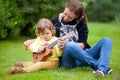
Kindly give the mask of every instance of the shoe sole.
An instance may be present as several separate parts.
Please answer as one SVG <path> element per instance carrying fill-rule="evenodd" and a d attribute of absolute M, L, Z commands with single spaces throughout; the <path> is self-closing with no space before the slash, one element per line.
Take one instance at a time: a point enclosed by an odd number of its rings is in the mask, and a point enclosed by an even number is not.
<path fill-rule="evenodd" d="M 93 73 L 97 76 L 104 77 L 104 73 L 103 73 L 99 71 L 93 71 Z"/>
<path fill-rule="evenodd" d="M 111 74 L 113 71 L 113 69 L 110 69 L 107 73 L 107 74 Z"/>

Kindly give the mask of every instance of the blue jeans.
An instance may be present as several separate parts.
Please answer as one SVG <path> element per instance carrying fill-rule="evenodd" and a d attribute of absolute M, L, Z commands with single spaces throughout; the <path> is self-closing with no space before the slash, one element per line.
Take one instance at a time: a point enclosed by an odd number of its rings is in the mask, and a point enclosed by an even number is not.
<path fill-rule="evenodd" d="M 65 46 L 64 48 L 62 60 L 61 58 L 61 66 L 67 68 L 71 68 L 81 66 L 89 66 L 95 70 L 98 69 L 102 70 L 106 73 L 108 71 L 110 60 L 110 55 L 112 46 L 112 42 L 110 38 L 106 37 L 103 38 L 96 44 L 92 47 L 88 49 L 82 50 L 84 49 L 80 48 L 78 44 L 77 44 L 73 41 L 68 42 Z"/>

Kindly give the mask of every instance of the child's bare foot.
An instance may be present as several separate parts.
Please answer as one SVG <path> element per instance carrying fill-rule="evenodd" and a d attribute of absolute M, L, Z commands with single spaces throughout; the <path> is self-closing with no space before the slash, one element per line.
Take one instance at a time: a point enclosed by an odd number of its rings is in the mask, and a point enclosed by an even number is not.
<path fill-rule="evenodd" d="M 10 72 L 12 73 L 10 74 L 22 73 L 24 72 L 22 68 L 11 68 Z"/>
<path fill-rule="evenodd" d="M 21 61 L 17 62 L 13 65 L 23 67 L 23 62 Z"/>

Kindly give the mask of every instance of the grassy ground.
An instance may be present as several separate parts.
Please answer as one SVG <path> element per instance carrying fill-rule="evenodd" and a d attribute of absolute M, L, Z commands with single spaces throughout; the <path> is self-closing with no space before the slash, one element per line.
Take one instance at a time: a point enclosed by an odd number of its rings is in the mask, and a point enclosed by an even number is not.
<path fill-rule="evenodd" d="M 63 68 L 61 68 L 53 70 L 46 70 L 30 73 L 17 74 L 11 75 L 10 73 L 10 69 L 16 61 L 27 61 L 32 60 L 31 55 L 31 53 L 27 51 L 25 51 L 23 47 L 23 42 L 27 39 L 22 39 L 9 41 L 3 40 L 5 41 L 0 41 L 0 80 L 120 80 L 120 59 L 119 61 L 120 55 L 120 50 L 119 52 L 120 46 L 119 47 L 120 41 L 120 23 L 88 23 L 90 33 L 89 31 L 89 35 L 88 42 L 90 45 L 93 45 L 103 37 L 111 37 L 111 38 L 113 42 L 113 46 L 111 54 L 110 63 L 110 67 L 114 69 L 114 72 L 112 74 L 108 75 L 107 74 L 104 78 L 98 77 L 92 74 L 92 69 L 88 67 L 80 67 L 68 70 Z"/>

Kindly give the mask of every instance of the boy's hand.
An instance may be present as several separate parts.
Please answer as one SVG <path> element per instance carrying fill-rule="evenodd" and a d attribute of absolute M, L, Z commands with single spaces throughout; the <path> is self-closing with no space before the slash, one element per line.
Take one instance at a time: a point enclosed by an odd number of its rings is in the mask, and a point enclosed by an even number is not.
<path fill-rule="evenodd" d="M 39 46 L 38 53 L 40 53 L 44 52 L 46 47 L 44 46 L 40 47 Z"/>
<path fill-rule="evenodd" d="M 30 40 L 28 40 L 24 42 L 24 46 L 25 50 L 28 50 L 31 43 L 32 44 L 34 41 L 34 39 Z"/>

